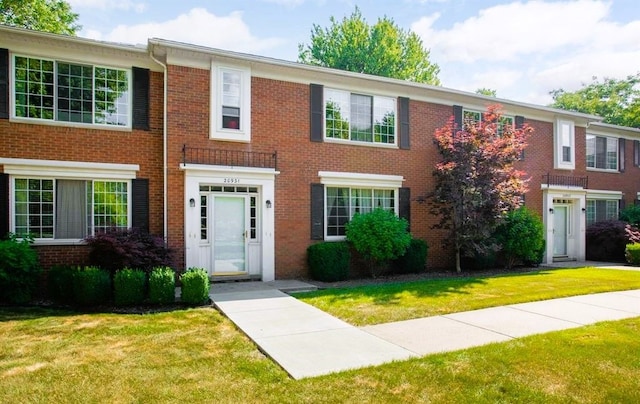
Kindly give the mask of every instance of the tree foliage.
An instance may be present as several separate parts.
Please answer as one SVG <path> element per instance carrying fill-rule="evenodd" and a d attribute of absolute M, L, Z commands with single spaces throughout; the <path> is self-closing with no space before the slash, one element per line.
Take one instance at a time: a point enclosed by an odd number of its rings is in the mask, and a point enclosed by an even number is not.
<path fill-rule="evenodd" d="M 640 128 L 640 72 L 623 79 L 604 78 L 601 82 L 594 76 L 591 84 L 583 84 L 583 88 L 574 92 L 568 92 L 561 88 L 550 92 L 554 100 L 552 107 L 602 116 L 605 123 Z"/>
<path fill-rule="evenodd" d="M 437 76 L 440 70 L 438 65 L 429 61 L 430 51 L 424 48 L 422 41 L 417 34 L 400 29 L 391 18 L 386 17 L 380 18 L 374 26 L 369 25 L 362 16 L 360 10 L 356 7 L 352 15 L 339 21 L 331 17 L 331 26 L 326 29 L 314 24 L 311 33 L 310 45 L 299 44 L 299 52 L 298 61 L 303 63 L 339 69 L 436 85 L 441 85 Z"/>
<path fill-rule="evenodd" d="M 501 224 L 497 228 L 495 237 L 500 246 L 506 266 L 509 269 L 519 263 L 539 265 L 545 245 L 543 230 L 543 221 L 534 213 L 523 206 L 508 212 Z"/>
<path fill-rule="evenodd" d="M 0 0 L 0 23 L 7 25 L 21 27 L 33 30 L 50 32 L 58 34 L 75 35 L 77 31 L 81 29 L 81 26 L 77 24 L 78 14 L 72 12 L 71 6 L 67 1 L 57 0 Z"/>
<path fill-rule="evenodd" d="M 491 244 L 491 236 L 505 213 L 520 206 L 527 182 L 524 178 L 524 173 L 515 169 L 514 164 L 519 158 L 533 129 L 525 124 L 521 129 L 506 125 L 499 134 L 498 123 L 501 119 L 500 105 L 493 105 L 488 107 L 480 122 L 467 122 L 463 128 L 457 128 L 452 117 L 444 127 L 436 130 L 434 140 L 436 146 L 442 158 L 433 172 L 436 182 L 435 189 L 431 199 L 431 213 L 441 218 L 436 228 L 450 230 L 452 236 L 447 239 L 453 245 L 456 255 L 456 271 L 461 272 L 460 257 L 462 253 L 471 256 L 484 254 L 498 246 Z"/>
<path fill-rule="evenodd" d="M 495 89 L 483 88 L 479 88 L 474 92 L 477 94 L 493 97 L 497 97 L 497 92 Z"/>

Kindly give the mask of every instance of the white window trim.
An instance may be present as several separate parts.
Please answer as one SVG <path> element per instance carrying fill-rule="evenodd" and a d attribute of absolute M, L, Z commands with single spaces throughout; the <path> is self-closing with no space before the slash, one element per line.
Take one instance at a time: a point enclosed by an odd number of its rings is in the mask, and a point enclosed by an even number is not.
<path fill-rule="evenodd" d="M 326 203 L 327 197 L 326 192 L 328 187 L 368 188 L 369 189 L 394 189 L 394 212 L 398 216 L 399 208 L 399 190 L 402 186 L 404 180 L 403 176 L 389 175 L 370 174 L 343 172 L 338 172 L 320 171 L 318 175 L 322 184 L 325 185 L 324 190 L 324 227 L 323 232 L 325 241 L 340 241 L 345 240 L 345 236 L 327 236 L 327 214 Z"/>
<path fill-rule="evenodd" d="M 623 194 L 621 191 L 599 190 L 588 190 L 586 194 L 586 199 L 601 200 L 620 200 L 623 198 Z"/>
<path fill-rule="evenodd" d="M 9 58 L 10 62 L 10 68 L 9 72 L 11 76 L 9 81 L 10 87 L 9 105 L 10 109 L 10 121 L 15 122 L 29 123 L 45 125 L 83 128 L 106 129 L 116 131 L 131 132 L 133 119 L 133 77 L 131 67 L 110 66 L 97 63 L 74 61 L 47 56 L 41 56 L 18 53 L 12 53 Z M 126 71 L 128 83 L 128 112 L 127 125 L 115 125 L 96 123 L 84 123 L 78 122 L 62 121 L 55 119 L 56 113 L 55 109 L 57 105 L 57 63 L 65 63 L 83 65 L 91 65 L 95 72 L 95 68 L 104 68 L 122 70 Z M 50 61 L 54 62 L 54 119 L 47 119 L 24 117 L 17 117 L 15 107 L 15 100 L 16 96 L 15 91 L 15 57 L 23 57 Z M 93 107 L 95 110 L 95 98 L 93 101 Z M 93 80 L 95 81 L 95 73 Z"/>
<path fill-rule="evenodd" d="M 575 170 L 575 124 L 573 121 L 561 119 L 557 119 L 555 124 L 554 133 L 554 168 L 558 169 Z M 562 160 L 563 156 L 563 149 L 561 128 L 564 124 L 568 124 L 570 129 L 570 156 L 571 162 L 565 162 Z"/>
<path fill-rule="evenodd" d="M 210 139 L 240 142 L 251 142 L 251 69 L 243 67 L 219 65 L 214 62 L 211 63 L 210 86 L 210 101 L 211 105 L 210 116 Z M 224 71 L 232 71 L 240 73 L 241 77 L 241 87 L 240 126 L 239 130 L 222 128 L 222 75 Z"/>
<path fill-rule="evenodd" d="M 600 137 L 601 138 L 612 139 L 616 140 L 616 169 L 599 168 L 586 166 L 587 171 L 604 172 L 615 173 L 619 173 L 620 161 L 620 142 L 619 144 L 620 137 L 608 135 L 593 133 L 590 132 L 586 134 L 585 139 L 586 141 L 588 136 L 592 136 L 596 138 Z M 586 158 L 587 154 L 585 149 L 585 166 L 586 164 Z"/>

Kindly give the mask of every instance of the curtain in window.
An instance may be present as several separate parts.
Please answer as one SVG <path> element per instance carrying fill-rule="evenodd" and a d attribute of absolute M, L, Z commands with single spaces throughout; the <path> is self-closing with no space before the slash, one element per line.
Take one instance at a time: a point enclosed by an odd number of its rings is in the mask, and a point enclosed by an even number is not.
<path fill-rule="evenodd" d="M 85 181 L 69 180 L 57 180 L 56 199 L 56 221 L 55 238 L 68 239 L 80 239 L 84 237 L 87 226 L 86 221 L 87 214 L 86 207 L 86 185 Z"/>

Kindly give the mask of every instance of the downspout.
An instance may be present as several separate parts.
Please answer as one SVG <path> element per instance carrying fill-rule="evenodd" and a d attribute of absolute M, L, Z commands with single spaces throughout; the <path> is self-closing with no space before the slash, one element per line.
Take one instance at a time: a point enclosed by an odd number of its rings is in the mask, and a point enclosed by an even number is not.
<path fill-rule="evenodd" d="M 167 65 L 156 58 L 153 54 L 153 49 L 151 44 L 149 47 L 149 55 L 152 60 L 163 67 L 163 238 L 165 245 L 168 245 L 168 153 L 167 146 L 168 148 L 167 117 L 167 104 L 168 80 Z"/>

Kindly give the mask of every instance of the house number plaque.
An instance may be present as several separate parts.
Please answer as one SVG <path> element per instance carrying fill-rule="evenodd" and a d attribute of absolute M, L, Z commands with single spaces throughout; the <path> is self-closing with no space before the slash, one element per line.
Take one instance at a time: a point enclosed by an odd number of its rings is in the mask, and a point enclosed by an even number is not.
<path fill-rule="evenodd" d="M 240 179 L 236 178 L 224 178 L 223 181 L 223 183 L 228 184 L 236 184 L 240 183 Z"/>

